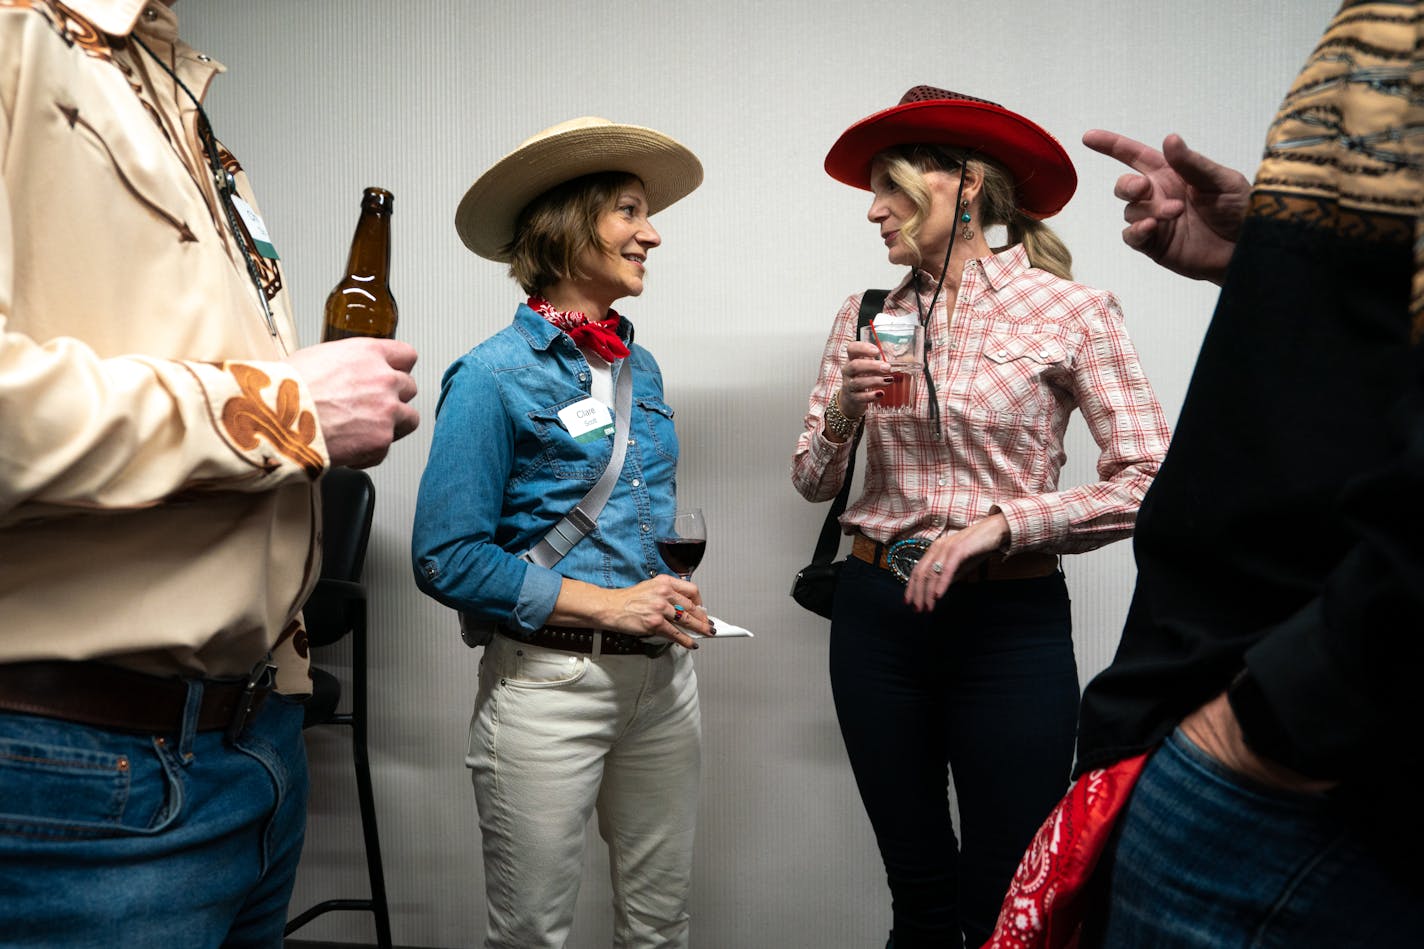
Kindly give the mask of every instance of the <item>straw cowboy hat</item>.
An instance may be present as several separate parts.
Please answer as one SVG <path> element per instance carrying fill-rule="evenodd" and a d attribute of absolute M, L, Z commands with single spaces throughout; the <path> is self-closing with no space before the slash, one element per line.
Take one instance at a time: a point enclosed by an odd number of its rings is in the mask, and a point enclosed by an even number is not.
<path fill-rule="evenodd" d="M 468 248 L 481 257 L 506 263 L 510 258 L 508 251 L 520 213 L 535 198 L 557 185 L 584 175 L 601 172 L 622 172 L 635 175 L 643 182 L 651 215 L 669 206 L 693 191 L 704 179 L 701 163 L 689 149 L 662 133 L 643 127 L 616 123 L 600 117 L 581 117 L 552 126 L 532 136 L 479 177 L 465 194 L 458 207 L 455 219 L 457 231 Z"/>
<path fill-rule="evenodd" d="M 876 113 L 852 125 L 840 136 L 825 158 L 825 170 L 833 179 L 869 191 L 871 162 L 879 152 L 896 145 L 927 144 L 967 149 L 992 159 L 1007 169 L 1014 179 L 1019 208 L 1034 219 L 1048 218 L 1063 208 L 1076 190 L 1077 178 L 1072 162 L 1057 140 L 1037 124 L 992 102 L 928 86 L 917 86 L 908 91 L 895 106 Z"/>

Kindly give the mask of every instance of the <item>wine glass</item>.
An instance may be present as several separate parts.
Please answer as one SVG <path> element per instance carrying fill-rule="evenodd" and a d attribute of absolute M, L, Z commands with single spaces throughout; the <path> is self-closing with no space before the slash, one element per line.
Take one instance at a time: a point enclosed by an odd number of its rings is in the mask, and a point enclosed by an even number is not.
<path fill-rule="evenodd" d="M 688 580 L 703 558 L 706 547 L 706 530 L 704 514 L 700 508 L 678 510 L 674 514 L 658 517 L 655 522 L 655 540 L 658 551 L 665 563 L 684 580 Z"/>

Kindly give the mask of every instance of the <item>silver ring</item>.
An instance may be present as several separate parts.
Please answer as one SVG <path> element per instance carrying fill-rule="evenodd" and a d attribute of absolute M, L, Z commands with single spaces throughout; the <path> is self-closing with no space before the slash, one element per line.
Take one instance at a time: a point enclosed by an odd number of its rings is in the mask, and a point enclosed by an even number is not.
<path fill-rule="evenodd" d="M 944 563 L 936 561 L 931 564 L 931 571 L 937 575 L 942 574 L 944 569 Z"/>

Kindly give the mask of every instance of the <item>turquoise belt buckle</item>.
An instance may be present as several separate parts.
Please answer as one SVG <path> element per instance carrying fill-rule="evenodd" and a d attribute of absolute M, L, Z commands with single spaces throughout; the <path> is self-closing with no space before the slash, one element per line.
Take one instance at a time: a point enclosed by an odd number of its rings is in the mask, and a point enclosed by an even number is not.
<path fill-rule="evenodd" d="M 887 549 L 887 563 L 893 575 L 903 583 L 907 583 L 915 565 L 933 542 L 926 538 L 910 538 L 896 542 Z"/>

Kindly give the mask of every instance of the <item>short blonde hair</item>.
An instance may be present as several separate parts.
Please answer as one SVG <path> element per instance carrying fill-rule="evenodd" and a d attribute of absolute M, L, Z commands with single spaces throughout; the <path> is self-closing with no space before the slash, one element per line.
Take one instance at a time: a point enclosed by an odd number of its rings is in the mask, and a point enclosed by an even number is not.
<path fill-rule="evenodd" d="M 599 221 L 603 214 L 613 209 L 621 192 L 629 185 L 640 182 L 636 176 L 621 172 L 602 172 L 576 178 L 552 188 L 530 202 L 521 212 L 515 227 L 515 236 L 505 249 L 509 256 L 509 273 L 527 294 L 536 295 L 562 280 L 584 278 L 577 265 L 578 259 L 591 249 L 607 253 L 598 234 Z"/>
<path fill-rule="evenodd" d="M 1024 245 L 1031 265 L 1065 279 L 1071 279 L 1071 253 L 1054 231 L 1045 224 L 1023 213 L 1019 208 L 1012 177 L 1004 167 L 991 159 L 973 156 L 965 150 L 929 145 L 903 145 L 887 149 L 877 157 L 885 162 L 886 175 L 912 200 L 915 211 L 901 226 L 900 239 L 919 257 L 920 251 L 915 239 L 931 208 L 931 193 L 924 176 L 929 171 L 958 171 L 968 168 L 982 177 L 979 226 L 981 230 L 997 225 L 1006 226 L 1010 246 L 1020 243 Z"/>

